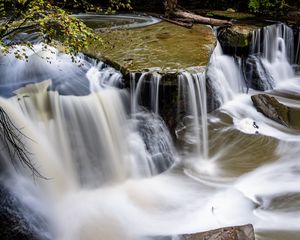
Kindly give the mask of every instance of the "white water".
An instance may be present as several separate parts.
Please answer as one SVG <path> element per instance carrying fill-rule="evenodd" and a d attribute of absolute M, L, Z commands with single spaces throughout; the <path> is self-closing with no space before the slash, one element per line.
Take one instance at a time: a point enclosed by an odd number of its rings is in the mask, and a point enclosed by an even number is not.
<path fill-rule="evenodd" d="M 299 212 L 299 197 L 300 142 L 299 132 L 290 130 L 268 119 L 254 109 L 250 99 L 253 89 L 246 95 L 244 80 L 237 64 L 233 59 L 220 52 L 213 56 L 208 73 L 216 82 L 216 92 L 223 106 L 213 116 L 204 114 L 205 107 L 204 88 L 205 79 L 201 73 L 190 74 L 184 71 L 179 77 L 180 95 L 187 91 L 185 98 L 194 126 L 191 137 L 196 137 L 196 157 L 185 155 L 174 168 L 160 175 L 151 176 L 159 172 L 156 167 L 166 170 L 173 161 L 166 162 L 166 166 L 159 166 L 155 159 L 169 159 L 165 155 L 176 155 L 164 125 L 155 113 L 159 112 L 158 97 L 159 79 L 153 87 L 152 113 L 142 111 L 137 97 L 133 97 L 132 109 L 133 117 L 129 118 L 128 93 L 112 86 L 119 85 L 120 75 L 112 70 L 103 66 L 86 62 L 83 69 L 64 60 L 61 73 L 51 81 L 46 81 L 52 76 L 32 73 L 39 83 L 20 88 L 18 83 L 27 70 L 49 69 L 43 60 L 16 63 L 19 77 L 15 87 L 10 85 L 9 78 L 15 76 L 15 72 L 9 71 L 1 79 L 1 88 L 6 99 L 0 98 L 0 104 L 27 137 L 26 143 L 37 169 L 50 180 L 37 179 L 36 184 L 27 173 L 15 173 L 16 184 L 10 185 L 16 195 L 32 208 L 37 210 L 48 219 L 51 234 L 55 240 L 79 240 L 150 239 L 155 236 L 167 236 L 200 231 L 226 226 L 253 223 L 258 239 L 298 239 L 300 235 Z M 283 54 L 284 42 L 279 39 L 281 46 L 277 54 L 284 63 L 281 69 L 286 78 L 276 80 L 275 90 L 284 95 L 280 100 L 295 107 L 300 107 L 298 99 L 289 99 L 285 92 L 299 97 L 300 78 L 289 74 L 290 66 Z M 70 75 L 77 75 L 74 81 L 82 86 L 86 91 L 74 92 L 73 83 L 56 80 Z M 57 71 L 61 59 L 56 52 L 52 65 L 50 73 Z M 273 68 L 279 70 L 276 61 L 267 61 L 266 67 L 271 73 Z M 200 158 L 207 159 L 200 164 L 185 164 L 186 160 L 197 162 Z M 141 88 L 138 81 L 135 90 Z M 208 128 L 210 133 L 208 146 Z M 131 96 L 136 96 L 134 90 Z"/>
<path fill-rule="evenodd" d="M 291 65 L 294 60 L 294 35 L 292 29 L 283 24 L 278 24 L 265 27 L 258 31 L 254 31 L 252 37 L 252 45 L 251 54 L 258 55 L 261 59 L 264 66 L 272 77 L 275 83 L 272 87 L 276 86 L 279 82 L 293 77 L 293 71 Z"/>
<path fill-rule="evenodd" d="M 131 88 L 132 102 L 132 112 L 133 114 L 139 111 L 138 106 L 141 105 L 149 105 L 148 108 L 152 110 L 155 114 L 159 114 L 159 88 L 160 84 L 161 76 L 156 70 L 153 70 L 153 71 L 142 73 L 138 80 L 137 78 L 136 80 L 136 73 L 131 74 L 131 82 L 132 90 Z M 142 96 L 143 93 L 147 93 L 148 92 L 143 90 L 146 88 L 149 89 L 150 101 L 145 96 Z M 149 101 L 143 104 L 143 100 Z"/>
<path fill-rule="evenodd" d="M 181 117 L 179 125 L 176 131 L 176 136 L 182 138 L 186 141 L 195 146 L 195 150 L 185 154 L 189 155 L 193 155 L 193 157 L 202 158 L 202 160 L 208 160 L 208 140 L 207 117 L 206 87 L 205 74 L 204 69 L 189 69 L 190 72 L 186 71 L 181 72 L 178 77 L 179 95 L 178 99 L 182 99 L 185 109 L 180 109 L 180 105 L 178 108 L 179 113 L 184 111 L 185 115 Z"/>
<path fill-rule="evenodd" d="M 240 70 L 239 66 L 233 57 L 224 55 L 221 47 L 219 43 L 218 43 L 213 53 L 212 54 L 207 72 L 207 75 L 213 87 L 217 93 L 216 96 L 218 102 L 222 104 L 228 101 L 233 99 L 237 94 L 241 93 L 246 92 L 246 87 L 241 70 Z"/>

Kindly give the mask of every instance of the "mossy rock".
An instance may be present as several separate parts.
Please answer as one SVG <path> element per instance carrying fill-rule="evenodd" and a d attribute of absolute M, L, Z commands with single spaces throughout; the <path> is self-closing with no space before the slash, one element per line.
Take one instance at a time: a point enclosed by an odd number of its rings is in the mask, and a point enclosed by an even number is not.
<path fill-rule="evenodd" d="M 161 23 L 146 27 L 137 29 L 121 29 L 112 31 L 96 32 L 102 39 L 104 43 L 98 42 L 91 42 L 85 53 L 99 59 L 105 58 L 117 64 L 121 70 L 126 69 L 132 72 L 136 72 L 151 68 L 159 68 L 164 72 L 176 71 L 182 69 L 194 66 L 203 66 L 207 65 L 211 53 L 216 43 L 216 39 L 211 28 L 204 25 L 194 25 L 192 29 L 185 28 L 166 22 Z"/>
<path fill-rule="evenodd" d="M 218 39 L 223 43 L 221 44 L 233 47 L 245 47 L 249 46 L 250 41 L 249 36 L 249 34 L 245 34 L 240 32 L 235 31 L 233 28 L 222 28 L 218 33 Z"/>
<path fill-rule="evenodd" d="M 249 48 L 251 43 L 251 37 L 252 31 L 242 31 L 236 27 L 229 27 L 231 28 L 225 27 L 227 28 L 220 28 L 217 35 L 219 41 L 225 54 L 232 55 L 243 56 L 247 56 L 249 52 Z"/>

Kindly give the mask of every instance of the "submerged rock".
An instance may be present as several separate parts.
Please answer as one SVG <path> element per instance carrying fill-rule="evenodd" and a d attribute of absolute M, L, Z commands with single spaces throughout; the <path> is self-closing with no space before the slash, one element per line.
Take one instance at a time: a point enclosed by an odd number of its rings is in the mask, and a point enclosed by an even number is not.
<path fill-rule="evenodd" d="M 289 127 L 290 125 L 290 119 L 289 114 L 290 116 L 290 111 L 289 107 L 285 106 L 286 105 L 280 103 L 276 98 L 269 96 L 265 94 L 257 94 L 259 95 L 255 95 L 251 96 L 252 101 L 258 112 L 260 112 L 266 116 L 267 117 L 285 126 Z"/>
<path fill-rule="evenodd" d="M 248 223 L 248 225 L 229 227 L 227 227 L 209 231 L 204 232 L 200 233 L 185 235 L 180 239 L 185 240 L 255 240 L 254 230 L 252 225 Z"/>

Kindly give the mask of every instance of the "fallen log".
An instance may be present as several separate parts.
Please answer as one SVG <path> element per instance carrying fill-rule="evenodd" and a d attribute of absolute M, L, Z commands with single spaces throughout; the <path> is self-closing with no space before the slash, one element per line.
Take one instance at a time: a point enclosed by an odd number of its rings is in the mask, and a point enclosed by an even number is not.
<path fill-rule="evenodd" d="M 176 8 L 175 10 L 171 12 L 171 16 L 182 18 L 189 19 L 196 23 L 206 24 L 214 26 L 220 26 L 224 27 L 228 26 L 232 26 L 232 24 L 230 21 L 217 19 L 206 17 L 182 10 Z"/>
<path fill-rule="evenodd" d="M 165 14 L 166 18 L 170 19 L 175 18 L 185 19 L 193 21 L 195 23 L 206 24 L 214 26 L 219 26 L 223 27 L 230 26 L 233 24 L 230 21 L 217 19 L 206 17 L 204 17 L 188 11 L 184 9 L 179 6 L 177 0 L 164 0 L 165 12 Z"/>

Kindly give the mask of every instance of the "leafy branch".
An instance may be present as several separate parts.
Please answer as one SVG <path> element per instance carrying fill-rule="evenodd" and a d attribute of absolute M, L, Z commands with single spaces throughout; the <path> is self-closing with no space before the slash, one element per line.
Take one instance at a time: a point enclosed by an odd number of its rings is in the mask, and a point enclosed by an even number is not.
<path fill-rule="evenodd" d="M 101 39 L 88 27 L 81 21 L 71 16 L 69 12 L 63 9 L 67 6 L 71 8 L 81 7 L 85 10 L 104 11 L 99 5 L 95 6 L 86 0 L 73 0 L 69 1 L 63 0 L 53 0 L 49 1 L 43 0 L 0 0 L 0 47 L 2 48 L 2 52 L 6 53 L 13 49 L 10 46 L 16 44 L 29 46 L 33 44 L 29 42 L 20 42 L 16 43 L 13 41 L 16 34 L 27 29 L 31 29 L 41 34 L 45 43 L 55 47 L 61 47 L 67 53 L 74 54 L 87 48 L 88 42 L 96 40 L 101 44 Z M 110 5 L 105 12 L 111 13 L 113 9 L 130 8 L 130 0 L 110 0 Z M 16 57 L 21 56 L 17 54 Z"/>

